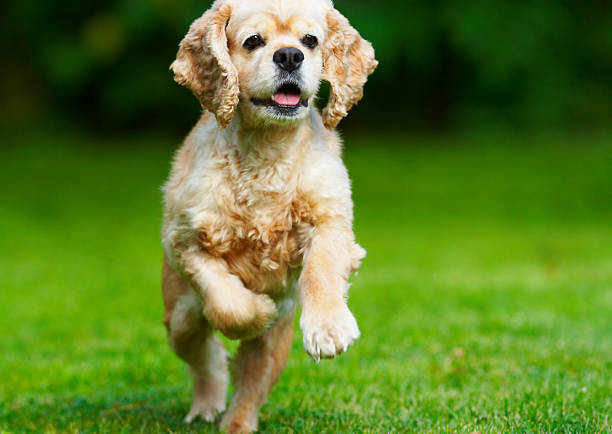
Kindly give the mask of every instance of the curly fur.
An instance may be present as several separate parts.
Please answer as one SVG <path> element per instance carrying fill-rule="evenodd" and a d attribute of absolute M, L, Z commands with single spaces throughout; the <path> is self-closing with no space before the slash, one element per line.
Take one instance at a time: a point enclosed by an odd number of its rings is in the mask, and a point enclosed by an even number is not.
<path fill-rule="evenodd" d="M 225 128 L 231 120 L 239 99 L 238 74 L 229 57 L 225 27 L 231 13 L 231 6 L 227 4 L 217 4 L 191 25 L 189 32 L 181 42 L 176 60 L 172 63 L 171 68 L 175 75 L 175 79 L 178 83 L 191 89 L 204 108 L 212 112 L 216 117 L 220 127 Z"/>
<path fill-rule="evenodd" d="M 323 70 L 323 79 L 330 83 L 330 96 L 329 101 L 323 112 L 323 121 L 326 127 L 330 129 L 335 127 L 348 112 L 363 96 L 363 86 L 378 64 L 374 56 L 374 51 L 371 43 L 363 39 L 355 29 L 351 27 L 347 19 L 336 10 L 332 9 L 328 12 L 326 17 L 329 30 L 328 39 L 324 49 Z"/>
<path fill-rule="evenodd" d="M 364 82 L 377 65 L 372 48 L 327 0 L 252 0 L 217 0 L 209 10 L 192 24 L 171 67 L 177 82 L 191 89 L 206 111 L 176 154 L 169 180 L 164 187 L 164 212 L 162 234 L 164 250 L 163 285 L 166 325 L 171 348 L 189 365 L 194 381 L 194 399 L 186 421 L 199 417 L 211 420 L 225 408 L 224 392 L 227 387 L 226 355 L 221 342 L 214 337 L 213 329 L 242 342 L 234 366 L 235 395 L 220 424 L 230 432 L 249 432 L 257 428 L 257 412 L 281 372 L 289 352 L 296 298 L 302 306 L 300 323 L 305 351 L 315 360 L 331 358 L 345 351 L 360 336 L 359 328 L 347 305 L 348 279 L 358 269 L 365 252 L 355 241 L 350 181 L 342 161 L 340 140 L 333 128 L 362 96 Z M 290 116 L 256 104 L 253 99 L 271 98 L 282 76 L 273 60 L 274 51 L 287 46 L 302 47 L 305 60 L 292 78 L 299 84 L 305 104 L 296 105 Z M 331 97 L 322 117 L 313 106 L 321 78 L 331 82 Z M 245 38 L 259 32 L 265 40 L 265 46 L 251 51 L 242 47 Z M 304 34 L 315 35 L 321 43 L 312 49 L 300 45 Z"/>

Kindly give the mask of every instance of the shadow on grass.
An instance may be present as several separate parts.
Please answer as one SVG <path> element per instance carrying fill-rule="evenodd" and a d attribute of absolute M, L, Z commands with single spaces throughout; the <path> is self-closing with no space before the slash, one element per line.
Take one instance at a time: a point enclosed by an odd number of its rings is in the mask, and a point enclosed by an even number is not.
<path fill-rule="evenodd" d="M 187 425 L 183 420 L 188 408 L 188 402 L 179 401 L 170 394 L 122 394 L 114 398 L 110 395 L 98 397 L 75 396 L 63 399 L 47 395 L 25 399 L 17 399 L 9 403 L 0 403 L 0 431 L 4 430 L 20 432 L 139 432 L 156 433 L 160 432 L 203 433 L 214 433 L 219 432 L 215 424 L 199 420 Z M 314 432 L 349 432 L 359 428 L 384 429 L 382 425 L 375 425 L 360 415 L 346 410 L 326 411 L 314 408 L 301 411 L 291 408 L 274 409 L 270 412 L 264 408 L 260 415 L 259 431 L 264 432 Z"/>
<path fill-rule="evenodd" d="M 177 398 L 172 396 L 123 394 L 113 398 L 110 394 L 106 397 L 92 397 L 78 396 L 64 399 L 42 398 L 19 399 L 7 404 L 0 404 L 0 431 L 4 429 L 22 431 L 51 432 L 55 431 L 102 432 L 200 432 L 218 432 L 213 424 L 198 420 L 189 425 L 182 421 L 188 409 L 188 402 L 178 402 Z"/>

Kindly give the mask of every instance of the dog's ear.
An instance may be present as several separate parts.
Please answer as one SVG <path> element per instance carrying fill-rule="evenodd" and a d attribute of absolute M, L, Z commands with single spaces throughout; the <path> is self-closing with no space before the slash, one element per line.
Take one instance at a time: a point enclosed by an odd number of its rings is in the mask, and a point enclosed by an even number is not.
<path fill-rule="evenodd" d="M 220 127 L 225 128 L 231 120 L 238 101 L 239 88 L 238 83 L 238 73 L 230 58 L 225 28 L 231 15 L 231 7 L 227 3 L 219 6 L 215 5 L 191 25 L 189 31 L 180 44 L 176 59 L 171 66 L 176 82 L 191 89 L 204 108 L 208 110 L 214 114 Z"/>
<path fill-rule="evenodd" d="M 329 101 L 323 112 L 323 123 L 329 129 L 334 128 L 347 113 L 353 105 L 359 101 L 363 95 L 363 87 L 368 77 L 374 70 L 378 63 L 375 59 L 374 51 L 372 45 L 361 37 L 357 31 L 349 24 L 348 20 L 334 8 L 327 12 L 328 37 L 323 47 L 323 79 L 330 83 L 330 94 Z"/>

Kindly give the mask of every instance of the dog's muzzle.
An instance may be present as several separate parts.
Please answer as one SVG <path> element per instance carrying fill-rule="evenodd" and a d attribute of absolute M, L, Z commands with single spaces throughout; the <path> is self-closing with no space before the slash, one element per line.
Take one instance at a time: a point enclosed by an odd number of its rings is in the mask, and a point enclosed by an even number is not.
<path fill-rule="evenodd" d="M 286 83 L 277 88 L 277 89 L 271 97 L 267 99 L 253 98 L 251 100 L 254 105 L 273 107 L 283 110 L 296 110 L 300 107 L 308 107 L 308 98 L 302 97 L 302 93 L 300 87 L 294 83 Z"/>

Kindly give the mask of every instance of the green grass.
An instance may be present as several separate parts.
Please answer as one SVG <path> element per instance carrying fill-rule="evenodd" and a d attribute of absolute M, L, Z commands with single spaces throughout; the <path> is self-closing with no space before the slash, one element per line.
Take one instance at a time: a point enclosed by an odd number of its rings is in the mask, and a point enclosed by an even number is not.
<path fill-rule="evenodd" d="M 353 280 L 349 304 L 360 324 L 362 337 L 349 352 L 336 360 L 313 364 L 303 351 L 298 330 L 287 369 L 261 411 L 261 431 L 333 432 L 444 431 L 612 432 L 612 140 L 604 137 L 562 137 L 551 135 L 528 139 L 504 137 L 448 139 L 381 137 L 349 141 L 344 155 L 354 183 L 357 240 L 369 251 L 360 273 Z M 0 227 L 0 431 L 130 432 L 213 431 L 213 426 L 200 422 L 188 427 L 181 422 L 190 402 L 190 381 L 184 367 L 166 345 L 160 290 L 160 185 L 165 178 L 174 144 L 172 140 L 82 141 L 49 135 L 43 140 L 21 139 L 6 143 L 2 153 Z"/>

